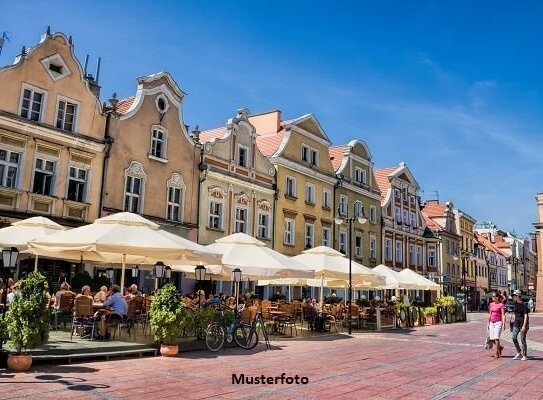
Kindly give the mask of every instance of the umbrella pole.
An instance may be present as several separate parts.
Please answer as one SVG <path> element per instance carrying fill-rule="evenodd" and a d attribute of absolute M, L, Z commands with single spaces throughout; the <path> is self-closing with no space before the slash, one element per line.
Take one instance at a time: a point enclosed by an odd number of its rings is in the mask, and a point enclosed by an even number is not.
<path fill-rule="evenodd" d="M 126 256 L 124 253 L 122 256 L 122 260 L 121 279 L 121 295 L 124 295 L 124 290 L 125 274 L 125 270 Z"/>
<path fill-rule="evenodd" d="M 38 270 L 38 255 L 35 255 L 34 264 L 34 272 L 37 272 Z"/>
<path fill-rule="evenodd" d="M 320 286 L 321 307 L 323 306 L 324 302 L 324 292 L 323 294 L 324 286 L 324 274 L 321 274 L 321 288 Z"/>

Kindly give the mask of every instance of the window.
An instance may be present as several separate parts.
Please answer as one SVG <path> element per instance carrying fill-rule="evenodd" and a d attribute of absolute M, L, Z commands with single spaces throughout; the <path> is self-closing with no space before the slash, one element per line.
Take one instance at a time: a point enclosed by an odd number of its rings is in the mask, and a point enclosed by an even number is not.
<path fill-rule="evenodd" d="M 366 184 L 366 171 L 360 168 L 356 167 L 355 170 L 355 182 L 359 184 Z"/>
<path fill-rule="evenodd" d="M 55 161 L 47 160 L 41 158 L 37 158 L 35 164 L 34 174 L 33 189 L 33 193 L 35 193 L 49 196 L 52 195 L 53 189 L 53 179 L 54 181 L 56 163 Z"/>
<path fill-rule="evenodd" d="M 415 228 L 417 227 L 417 222 L 416 213 L 412 212 L 410 214 L 411 222 L 411 226 Z"/>
<path fill-rule="evenodd" d="M 80 202 L 85 202 L 86 200 L 87 185 L 88 179 L 88 171 L 89 170 L 77 167 L 71 166 L 70 165 L 69 170 L 68 188 L 67 199 L 70 200 Z"/>
<path fill-rule="evenodd" d="M 401 209 L 396 207 L 395 210 L 395 219 L 397 223 L 401 224 L 402 222 L 401 213 Z"/>
<path fill-rule="evenodd" d="M 295 243 L 295 238 L 294 234 L 295 230 L 295 221 L 291 219 L 286 218 L 285 221 L 284 242 L 284 244 L 290 245 L 294 245 Z"/>
<path fill-rule="evenodd" d="M 124 210 L 134 213 L 140 213 L 141 195 L 141 178 L 131 176 L 127 176 L 125 184 L 125 203 Z"/>
<path fill-rule="evenodd" d="M 362 217 L 362 212 L 363 206 L 362 202 L 358 201 L 355 201 L 354 206 L 354 217 L 358 218 L 361 217 Z"/>
<path fill-rule="evenodd" d="M 407 210 L 403 210 L 403 223 L 407 225 L 409 225 L 409 212 Z"/>
<path fill-rule="evenodd" d="M 376 239 L 374 238 L 370 238 L 370 258 L 371 260 L 375 260 L 376 258 Z"/>
<path fill-rule="evenodd" d="M 296 182 L 295 178 L 291 177 L 287 177 L 286 180 L 286 195 L 292 197 L 296 197 Z"/>
<path fill-rule="evenodd" d="M 0 186 L 12 188 L 16 188 L 19 168 L 19 164 L 21 159 L 21 154 L 17 152 L 1 149 L 0 150 Z"/>
<path fill-rule="evenodd" d="M 330 208 L 331 206 L 331 192 L 328 190 L 323 190 L 323 208 Z"/>
<path fill-rule="evenodd" d="M 403 260 L 403 243 L 401 240 L 397 240 L 399 241 L 396 241 L 396 262 L 402 262 Z"/>
<path fill-rule="evenodd" d="M 345 230 L 340 230 L 339 235 L 339 251 L 344 254 L 346 254 L 347 248 L 346 250 L 347 242 L 347 234 Z"/>
<path fill-rule="evenodd" d="M 302 143 L 301 148 L 301 160 L 305 162 L 309 163 L 312 165 L 317 165 L 318 161 L 318 151 Z"/>
<path fill-rule="evenodd" d="M 34 89 L 29 87 L 23 88 L 23 93 L 20 112 L 20 116 L 28 119 L 34 121 L 41 121 L 41 115 L 44 104 L 45 94 Z"/>
<path fill-rule="evenodd" d="M 238 165 L 244 167 L 248 167 L 248 154 L 249 152 L 247 147 L 240 145 L 238 145 Z"/>
<path fill-rule="evenodd" d="M 258 231 L 257 233 L 259 238 L 263 238 L 267 239 L 269 236 L 269 222 L 270 218 L 269 214 L 260 212 L 258 215 Z"/>
<path fill-rule="evenodd" d="M 322 245 L 325 246 L 330 247 L 330 228 L 322 228 Z"/>
<path fill-rule="evenodd" d="M 151 154 L 149 155 L 159 158 L 166 158 L 166 133 L 161 130 L 153 129 L 152 131 L 151 150 Z"/>
<path fill-rule="evenodd" d="M 404 202 L 408 202 L 408 190 L 407 188 L 403 188 L 402 191 L 402 198 Z"/>
<path fill-rule="evenodd" d="M 342 214 L 347 214 L 348 203 L 347 202 L 347 196 L 343 195 L 340 195 L 340 197 L 339 212 Z"/>
<path fill-rule="evenodd" d="M 409 247 L 409 263 L 410 265 L 414 265 L 415 263 L 415 254 L 414 245 L 410 244 Z"/>
<path fill-rule="evenodd" d="M 58 100 L 57 114 L 56 127 L 69 132 L 73 132 L 75 129 L 75 125 L 77 109 L 77 105 L 68 101 L 64 100 Z"/>
<path fill-rule="evenodd" d="M 357 232 L 355 236 L 355 256 L 360 257 L 362 257 L 362 238 L 361 233 Z"/>
<path fill-rule="evenodd" d="M 309 162 L 310 158 L 310 147 L 306 145 L 302 144 L 301 147 L 301 160 L 305 162 Z"/>
<path fill-rule="evenodd" d="M 451 251 L 450 244 L 449 240 L 445 240 L 446 253 L 449 254 Z"/>
<path fill-rule="evenodd" d="M 376 219 L 376 212 L 377 210 L 375 206 L 371 205 L 370 206 L 370 223 L 371 223 L 375 224 L 377 220 Z"/>
<path fill-rule="evenodd" d="M 306 193 L 305 200 L 307 203 L 314 204 L 315 202 L 315 187 L 313 184 L 307 183 L 306 186 Z"/>
<path fill-rule="evenodd" d="M 421 246 L 417 246 L 416 251 L 416 264 L 419 266 L 423 265 L 422 264 L 422 248 Z"/>
<path fill-rule="evenodd" d="M 312 224 L 306 223 L 305 226 L 305 248 L 310 248 L 314 247 L 314 225 Z"/>
<path fill-rule="evenodd" d="M 395 197 L 396 199 L 400 199 L 401 198 L 400 191 L 399 189 L 394 189 Z"/>
<path fill-rule="evenodd" d="M 385 238 L 385 258 L 387 261 L 391 261 L 392 259 L 392 240 L 387 238 L 386 240 Z"/>
<path fill-rule="evenodd" d="M 236 207 L 235 212 L 235 233 L 241 232 L 242 233 L 247 233 L 247 209 L 238 207 Z"/>
<path fill-rule="evenodd" d="M 222 229 L 222 224 L 223 204 L 220 202 L 214 201 L 210 201 L 209 206 L 209 228 L 216 229 Z"/>
<path fill-rule="evenodd" d="M 181 221 L 182 217 L 182 197 L 183 193 L 181 188 L 173 187 L 168 187 L 168 194 L 167 217 L 168 220 L 177 221 Z"/>

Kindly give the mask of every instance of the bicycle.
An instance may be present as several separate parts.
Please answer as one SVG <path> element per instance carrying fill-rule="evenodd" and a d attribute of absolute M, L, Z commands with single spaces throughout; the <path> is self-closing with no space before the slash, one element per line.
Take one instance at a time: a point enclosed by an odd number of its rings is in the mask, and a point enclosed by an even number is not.
<path fill-rule="evenodd" d="M 241 312 L 236 313 L 236 318 L 234 323 L 229 325 L 224 317 L 224 308 L 220 308 L 221 316 L 219 320 L 212 323 L 206 328 L 205 337 L 206 346 L 210 351 L 215 352 L 221 349 L 225 343 L 230 343 L 233 339 L 238 346 L 247 350 L 251 350 L 258 344 L 259 340 L 257 331 L 253 326 L 241 321 Z"/>

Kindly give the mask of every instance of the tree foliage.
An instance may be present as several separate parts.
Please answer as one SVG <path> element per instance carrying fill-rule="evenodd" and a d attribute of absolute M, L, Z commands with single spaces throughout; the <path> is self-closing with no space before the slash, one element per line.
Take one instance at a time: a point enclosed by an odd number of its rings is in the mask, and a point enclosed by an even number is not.
<path fill-rule="evenodd" d="M 151 305 L 151 311 L 150 324 L 156 340 L 167 345 L 176 345 L 181 334 L 191 319 L 188 311 L 186 307 L 181 301 L 174 285 L 169 283 L 156 292 Z"/>

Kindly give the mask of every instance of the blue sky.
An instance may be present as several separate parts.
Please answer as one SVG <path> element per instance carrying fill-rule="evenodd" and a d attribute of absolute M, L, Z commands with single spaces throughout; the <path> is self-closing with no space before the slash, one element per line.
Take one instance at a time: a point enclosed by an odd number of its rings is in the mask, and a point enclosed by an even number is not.
<path fill-rule="evenodd" d="M 168 70 L 187 94 L 183 113 L 186 124 L 210 128 L 223 124 L 241 106 L 256 112 L 281 108 L 285 119 L 313 112 L 334 143 L 342 144 L 355 137 L 367 141 L 377 169 L 406 161 L 424 191 L 423 198 L 434 198 L 437 189 L 441 201 L 450 201 L 480 221 L 491 220 L 501 228 L 526 236 L 536 218 L 535 194 L 543 189 L 543 112 L 543 25 L 539 22 L 543 11 L 543 2 L 523 2 L 522 7 L 504 1 L 470 2 L 465 1 L 293 2 L 218 1 L 90 2 L 78 7 L 79 2 L 56 1 L 54 8 L 44 1 L 0 1 L 0 32 L 9 30 L 11 37 L 0 58 L 0 64 L 10 63 L 22 45 L 35 45 L 46 26 L 73 36 L 78 56 L 91 55 L 91 60 L 102 57 L 100 80 L 104 99 L 115 90 L 122 98 L 134 94 L 137 76 Z"/>

